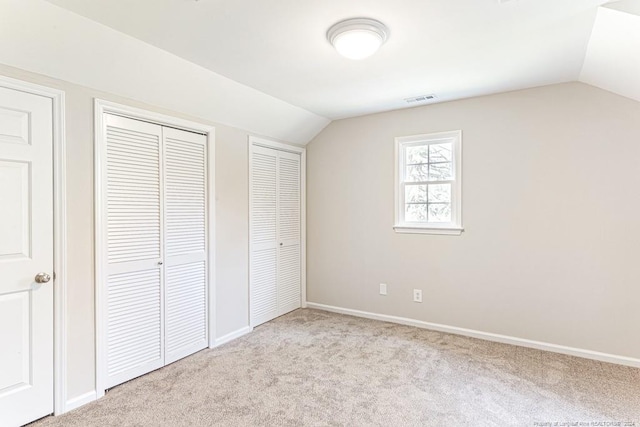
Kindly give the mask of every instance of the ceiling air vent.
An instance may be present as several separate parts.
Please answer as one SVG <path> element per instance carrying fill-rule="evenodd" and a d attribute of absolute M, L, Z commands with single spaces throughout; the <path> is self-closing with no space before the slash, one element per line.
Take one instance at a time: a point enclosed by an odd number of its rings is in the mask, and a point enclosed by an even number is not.
<path fill-rule="evenodd" d="M 414 97 L 406 98 L 405 97 L 405 101 L 409 104 L 426 102 L 434 99 L 437 97 L 434 95 L 423 95 Z"/>

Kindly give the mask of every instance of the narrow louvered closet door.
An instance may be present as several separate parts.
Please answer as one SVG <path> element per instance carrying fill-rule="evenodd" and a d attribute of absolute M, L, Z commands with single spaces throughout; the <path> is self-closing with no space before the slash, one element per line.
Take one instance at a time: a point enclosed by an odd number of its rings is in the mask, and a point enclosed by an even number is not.
<path fill-rule="evenodd" d="M 105 151 L 102 182 L 106 187 L 102 192 L 104 212 L 106 219 L 105 241 L 106 247 L 106 276 L 105 293 L 102 297 L 106 307 L 105 332 L 104 340 L 106 351 L 106 383 L 107 388 L 163 366 L 164 360 L 163 301 L 161 261 L 162 257 L 161 160 L 162 130 L 161 126 L 112 115 L 105 115 L 106 147 L 98 147 Z"/>
<path fill-rule="evenodd" d="M 207 261 L 206 158 L 206 136 L 170 128 L 164 128 L 165 214 L 166 233 L 165 238 L 165 287 L 166 291 L 165 304 L 166 321 L 165 328 L 166 364 L 207 347 Z"/>
<path fill-rule="evenodd" d="M 295 309 L 301 307 L 301 155 L 259 146 L 252 146 L 251 171 L 251 205 L 250 238 L 251 242 L 250 275 L 251 325 L 256 326 Z"/>
<path fill-rule="evenodd" d="M 278 205 L 277 226 L 279 243 L 278 248 L 278 315 L 284 314 L 300 307 L 301 303 L 301 218 L 300 155 L 286 152 L 278 152 Z"/>
<path fill-rule="evenodd" d="M 278 316 L 277 283 L 277 232 L 276 228 L 277 220 L 277 169 L 278 151 L 260 147 L 252 147 L 251 176 L 251 212 L 250 235 L 251 244 L 250 265 L 250 299 L 251 325 L 256 326 Z"/>

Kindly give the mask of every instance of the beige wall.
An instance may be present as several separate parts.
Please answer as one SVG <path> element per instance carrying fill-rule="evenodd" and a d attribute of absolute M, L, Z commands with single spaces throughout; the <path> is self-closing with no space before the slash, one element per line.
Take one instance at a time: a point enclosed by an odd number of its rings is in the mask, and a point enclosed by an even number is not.
<path fill-rule="evenodd" d="M 216 127 L 216 243 L 216 282 L 217 286 L 216 329 L 217 338 L 248 326 L 248 132 L 169 111 L 6 66 L 0 64 L 1 75 L 64 90 L 66 97 L 66 110 L 68 249 L 67 270 L 68 288 L 67 312 L 68 360 L 68 400 L 95 389 L 95 354 L 93 224 L 93 102 L 95 97 L 212 125 Z"/>
<path fill-rule="evenodd" d="M 335 121 L 308 145 L 307 189 L 308 301 L 443 324 L 630 357 L 640 358 L 640 263 L 637 259 L 640 249 L 640 167 L 640 103 L 579 83 L 570 83 Z M 462 129 L 463 135 L 463 221 L 466 231 L 460 236 L 397 234 L 393 231 L 393 165 L 395 136 Z M 424 303 L 412 303 L 412 288 L 422 288 Z M 388 283 L 389 296 L 378 296 L 379 283 Z"/>

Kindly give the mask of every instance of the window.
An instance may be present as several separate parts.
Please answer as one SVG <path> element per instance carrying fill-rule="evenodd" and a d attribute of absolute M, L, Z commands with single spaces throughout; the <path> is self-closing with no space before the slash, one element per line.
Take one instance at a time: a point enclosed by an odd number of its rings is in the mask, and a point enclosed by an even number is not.
<path fill-rule="evenodd" d="M 396 180 L 395 193 L 396 211 L 394 228 L 396 232 L 438 234 L 453 234 L 458 235 L 462 232 L 461 213 L 461 131 L 439 133 L 395 138 L 396 152 Z"/>

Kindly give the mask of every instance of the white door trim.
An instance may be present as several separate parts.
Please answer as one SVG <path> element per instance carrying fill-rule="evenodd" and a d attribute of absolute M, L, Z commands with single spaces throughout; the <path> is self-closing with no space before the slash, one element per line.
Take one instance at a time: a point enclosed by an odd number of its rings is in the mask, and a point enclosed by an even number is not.
<path fill-rule="evenodd" d="M 109 113 L 156 124 L 205 134 L 207 138 L 208 168 L 208 237 L 208 344 L 210 348 L 215 347 L 215 312 L 216 296 L 215 267 L 215 128 L 211 126 L 100 99 L 96 98 L 94 102 L 94 176 L 95 254 L 95 280 L 96 284 L 95 299 L 96 310 L 95 314 L 96 328 L 96 398 L 104 397 L 106 382 L 103 375 L 105 365 L 104 354 L 105 349 L 104 336 L 105 329 L 104 320 L 105 302 L 100 298 L 104 289 L 104 268 L 102 261 L 104 257 L 103 248 L 104 219 L 102 213 L 102 160 L 100 147 L 104 145 L 103 120 L 104 113 Z"/>
<path fill-rule="evenodd" d="M 54 371 L 54 413 L 58 415 L 66 412 L 67 391 L 66 386 L 67 357 L 66 352 L 66 291 L 67 287 L 66 276 L 67 246 L 66 223 L 66 156 L 65 133 L 65 95 L 63 91 L 3 76 L 0 76 L 0 86 L 3 87 L 46 97 L 52 99 L 53 123 L 53 155 L 54 247 Z"/>
<path fill-rule="evenodd" d="M 294 145 L 282 143 L 254 136 L 249 136 L 248 146 L 249 200 L 249 225 L 252 223 L 252 178 L 253 147 L 258 146 L 283 151 L 300 154 L 301 162 L 301 181 L 300 185 L 301 197 L 301 296 L 301 307 L 305 309 L 307 305 L 306 290 L 306 148 Z M 251 262 L 251 231 L 249 226 L 249 300 L 249 313 L 248 325 L 252 326 L 251 323 L 251 303 L 250 299 L 251 291 L 251 274 L 250 270 Z"/>

